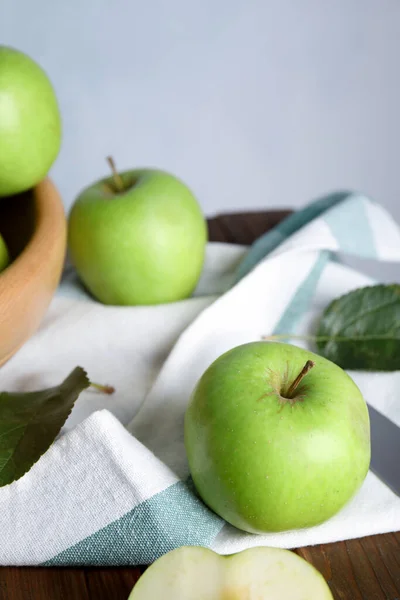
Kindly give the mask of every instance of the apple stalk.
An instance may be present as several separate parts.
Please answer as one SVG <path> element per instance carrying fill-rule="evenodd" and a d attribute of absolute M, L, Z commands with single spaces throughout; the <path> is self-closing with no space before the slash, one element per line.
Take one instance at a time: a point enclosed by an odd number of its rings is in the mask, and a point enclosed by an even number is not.
<path fill-rule="evenodd" d="M 107 159 L 106 159 L 111 169 L 113 177 L 113 181 L 117 192 L 123 192 L 125 189 L 123 181 L 121 176 L 118 172 L 116 168 L 115 162 L 112 156 L 108 156 Z"/>
<path fill-rule="evenodd" d="M 303 368 L 295 379 L 290 386 L 288 390 L 287 395 L 288 399 L 292 399 L 296 390 L 298 386 L 302 380 L 309 372 L 315 365 L 315 362 L 311 360 L 307 360 Z"/>

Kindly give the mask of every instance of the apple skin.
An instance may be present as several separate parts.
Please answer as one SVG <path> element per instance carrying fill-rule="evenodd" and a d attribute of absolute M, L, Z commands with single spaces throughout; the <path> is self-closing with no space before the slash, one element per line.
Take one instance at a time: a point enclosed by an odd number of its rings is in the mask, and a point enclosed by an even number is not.
<path fill-rule="evenodd" d="M 0 138 L 1 142 L 0 157 L 0 196 L 9 196 L 17 194 L 32 187 L 44 178 L 58 154 L 61 141 L 61 121 L 56 97 L 48 77 L 38 64 L 22 52 L 6 46 L 0 46 Z"/>
<path fill-rule="evenodd" d="M 93 296 L 105 304 L 118 305 L 147 305 L 173 302 L 186 298 L 192 293 L 199 279 L 203 265 L 207 235 L 206 223 L 196 199 L 186 185 L 174 176 L 163 171 L 148 169 L 139 169 L 120 173 L 125 190 L 117 193 L 112 177 L 104 179 L 85 189 L 78 197 L 71 211 L 69 219 L 69 247 L 71 258 L 82 280 Z"/>
<path fill-rule="evenodd" d="M 0 272 L 4 270 L 8 265 L 9 263 L 9 255 L 7 247 L 1 235 L 0 236 Z"/>
<path fill-rule="evenodd" d="M 206 504 L 227 521 L 240 529 L 253 533 L 276 532 L 313 526 L 323 522 L 338 512 L 358 490 L 366 477 L 370 461 L 370 433 L 368 409 L 360 391 L 354 382 L 341 368 L 324 358 L 293 345 L 273 342 L 255 342 L 236 347 L 219 357 L 206 371 L 197 383 L 185 415 L 185 444 L 191 472 L 196 488 Z M 282 396 L 309 359 L 316 364 L 298 386 L 292 403 Z"/>
<path fill-rule="evenodd" d="M 195 546 L 183 546 L 169 552 L 154 562 L 139 579 L 127 600 L 259 600 L 263 599 L 274 600 L 333 600 L 329 587 L 321 574 L 308 562 L 291 551 L 266 547 L 256 547 L 226 556 L 222 556 L 206 548 Z"/>

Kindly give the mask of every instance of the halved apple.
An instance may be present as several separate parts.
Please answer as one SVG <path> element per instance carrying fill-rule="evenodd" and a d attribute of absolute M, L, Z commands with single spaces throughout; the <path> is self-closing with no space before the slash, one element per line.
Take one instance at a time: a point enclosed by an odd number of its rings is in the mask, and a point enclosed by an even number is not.
<path fill-rule="evenodd" d="M 230 556 L 221 556 L 206 548 L 185 546 L 172 551 L 158 559 L 145 572 L 134 587 L 128 600 L 278 600 L 333 600 L 329 587 L 320 573 L 310 564 L 291 551 L 265 547 L 252 548 Z"/>

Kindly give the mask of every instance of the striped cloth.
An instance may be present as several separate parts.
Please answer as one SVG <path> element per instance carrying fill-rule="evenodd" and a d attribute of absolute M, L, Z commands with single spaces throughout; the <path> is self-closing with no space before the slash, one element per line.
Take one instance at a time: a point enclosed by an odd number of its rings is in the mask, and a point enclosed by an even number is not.
<path fill-rule="evenodd" d="M 209 243 L 204 273 L 193 299 L 164 306 L 127 308 L 104 306 L 87 297 L 72 271 L 67 273 L 41 327 L 34 337 L 1 369 L 3 390 L 31 390 L 58 384 L 77 363 L 85 368 L 92 380 L 114 385 L 117 391 L 111 398 L 88 390 L 81 395 L 59 438 L 24 478 L 0 490 L 0 565 L 130 565 L 150 563 L 162 554 L 183 544 L 207 546 L 221 553 L 232 553 L 258 544 L 288 548 L 351 538 L 400 529 L 400 500 L 370 472 L 360 492 L 339 515 L 314 528 L 257 536 L 238 531 L 207 509 L 192 490 L 183 443 L 183 416 L 191 391 L 202 372 L 221 353 L 241 343 L 258 340 L 262 335 L 276 333 L 312 333 L 321 310 L 334 298 L 350 290 L 371 283 L 367 277 L 341 264 L 335 255 L 338 251 L 383 261 L 400 261 L 400 229 L 381 207 L 360 194 L 338 193 L 314 202 L 259 239 L 250 249 L 224 244 Z M 397 391 L 400 387 L 400 373 L 351 373 L 370 403 L 400 425 L 400 407 Z"/>

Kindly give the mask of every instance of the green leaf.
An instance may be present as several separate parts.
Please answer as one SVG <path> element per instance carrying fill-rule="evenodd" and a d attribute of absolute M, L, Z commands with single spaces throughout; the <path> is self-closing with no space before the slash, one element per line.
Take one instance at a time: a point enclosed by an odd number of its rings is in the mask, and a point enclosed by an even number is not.
<path fill-rule="evenodd" d="M 78 366 L 60 386 L 41 391 L 28 393 L 0 393 L 0 486 L 4 486 L 22 477 L 51 445 L 68 417 L 76 400 L 81 392 L 91 384 L 84 370 Z"/>
<path fill-rule="evenodd" d="M 320 322 L 316 336 L 316 340 L 319 352 L 324 356 L 345 369 L 380 371 L 391 371 L 400 369 L 400 285 L 379 285 L 362 288 L 349 293 L 333 301 L 324 312 Z"/>

